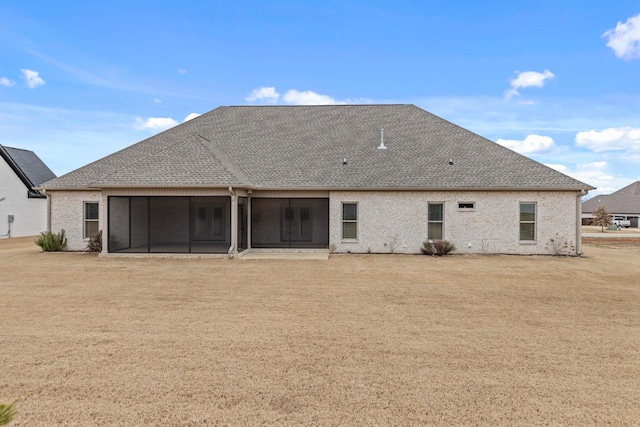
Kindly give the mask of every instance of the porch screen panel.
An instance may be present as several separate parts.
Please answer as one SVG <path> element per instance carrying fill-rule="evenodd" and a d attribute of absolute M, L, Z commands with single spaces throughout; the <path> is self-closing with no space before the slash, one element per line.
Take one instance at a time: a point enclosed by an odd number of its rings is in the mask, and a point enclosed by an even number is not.
<path fill-rule="evenodd" d="M 251 231 L 252 247 L 259 248 L 328 248 L 329 236 L 329 204 L 328 199 L 314 199 L 280 198 L 276 199 L 256 198 L 251 200 Z"/>
<path fill-rule="evenodd" d="M 131 197 L 131 252 L 149 252 L 149 197 Z"/>
<path fill-rule="evenodd" d="M 150 197 L 150 225 L 149 230 L 150 252 L 181 253 L 190 251 L 190 203 L 188 197 Z"/>
<path fill-rule="evenodd" d="M 108 249 L 112 252 L 131 248 L 130 235 L 130 205 L 128 197 L 110 197 L 108 201 L 109 207 L 109 224 Z"/>

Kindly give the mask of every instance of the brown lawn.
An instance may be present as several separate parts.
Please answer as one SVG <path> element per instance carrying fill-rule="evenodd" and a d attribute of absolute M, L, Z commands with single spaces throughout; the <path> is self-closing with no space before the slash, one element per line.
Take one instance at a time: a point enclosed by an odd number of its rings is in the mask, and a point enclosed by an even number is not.
<path fill-rule="evenodd" d="M 442 258 L 395 255 L 333 255 L 329 261 L 250 261 L 219 259 L 100 258 L 90 254 L 70 253 L 43 254 L 29 239 L 0 240 L 0 404 L 18 399 L 18 414 L 11 426 L 161 425 L 165 426 L 248 425 L 638 425 L 640 421 L 640 239 L 627 245 L 601 240 L 584 246 L 584 258 L 501 256 L 454 256 Z"/>

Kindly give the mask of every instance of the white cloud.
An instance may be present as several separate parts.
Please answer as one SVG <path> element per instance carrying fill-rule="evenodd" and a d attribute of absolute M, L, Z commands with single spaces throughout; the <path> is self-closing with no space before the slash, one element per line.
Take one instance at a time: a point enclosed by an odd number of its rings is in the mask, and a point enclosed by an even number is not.
<path fill-rule="evenodd" d="M 269 103 L 276 103 L 278 100 L 280 95 L 275 89 L 275 87 L 260 87 L 262 88 L 254 89 L 249 96 L 244 99 L 249 102 L 261 101 L 265 101 Z"/>
<path fill-rule="evenodd" d="M 366 104 L 373 103 L 370 99 L 365 98 L 341 100 L 337 100 L 331 96 L 319 94 L 312 91 L 300 91 L 293 89 L 288 91 L 281 97 L 274 87 L 263 87 L 253 90 L 249 96 L 244 99 L 249 102 L 262 101 L 275 104 L 281 99 L 283 103 L 293 105 L 321 105 Z"/>
<path fill-rule="evenodd" d="M 5 77 L 0 77 L 0 86 L 5 86 L 9 87 L 14 85 L 15 83 L 15 82 Z"/>
<path fill-rule="evenodd" d="M 162 100 L 158 98 L 155 98 L 153 101 L 154 104 L 158 104 L 162 103 Z"/>
<path fill-rule="evenodd" d="M 632 178 L 617 176 L 611 173 L 610 170 L 614 166 L 605 161 L 598 161 L 594 162 L 580 163 L 570 167 L 560 164 L 547 164 L 545 165 L 590 185 L 597 188 L 589 192 L 589 197 L 598 194 L 609 194 L 622 188 L 634 181 Z"/>
<path fill-rule="evenodd" d="M 548 70 L 544 70 L 542 73 L 533 71 L 518 72 L 517 78 L 510 80 L 511 88 L 505 92 L 506 97 L 509 98 L 515 95 L 519 95 L 518 89 L 530 87 L 543 87 L 547 81 L 555 77 L 553 73 Z"/>
<path fill-rule="evenodd" d="M 202 114 L 194 113 L 190 113 L 183 121 L 183 123 L 193 119 L 200 116 Z"/>
<path fill-rule="evenodd" d="M 21 69 L 24 78 L 26 83 L 25 84 L 28 88 L 32 89 L 45 84 L 45 81 L 40 77 L 38 72 L 32 70 L 26 69 Z"/>
<path fill-rule="evenodd" d="M 505 147 L 524 155 L 548 153 L 555 151 L 557 147 L 554 141 L 551 137 L 532 134 L 527 136 L 524 140 L 513 140 L 499 139 L 495 142 Z"/>
<path fill-rule="evenodd" d="M 607 46 L 613 49 L 615 56 L 626 60 L 630 60 L 640 58 L 640 15 L 629 18 L 625 23 L 618 22 L 615 28 L 607 30 L 602 36 L 608 38 Z"/>
<path fill-rule="evenodd" d="M 567 173 L 568 169 L 565 165 L 559 164 L 545 164 L 546 166 L 551 168 L 562 173 Z"/>
<path fill-rule="evenodd" d="M 312 91 L 305 91 L 289 90 L 284 96 L 283 98 L 286 103 L 296 105 L 324 105 L 339 104 L 343 104 L 346 102 L 340 102 L 329 96 L 316 93 Z"/>
<path fill-rule="evenodd" d="M 599 131 L 594 130 L 581 132 L 577 133 L 575 140 L 577 146 L 584 147 L 595 152 L 618 151 L 623 150 L 640 152 L 640 128 L 622 127 L 610 128 Z"/>
<path fill-rule="evenodd" d="M 171 118 L 157 118 L 151 117 L 144 120 L 140 118 L 136 118 L 136 123 L 135 127 L 140 130 L 144 130 L 161 131 L 165 130 L 177 125 L 178 123 L 177 121 Z"/>
<path fill-rule="evenodd" d="M 187 70 L 185 69 L 179 68 L 178 71 L 179 74 L 186 74 L 187 72 Z"/>

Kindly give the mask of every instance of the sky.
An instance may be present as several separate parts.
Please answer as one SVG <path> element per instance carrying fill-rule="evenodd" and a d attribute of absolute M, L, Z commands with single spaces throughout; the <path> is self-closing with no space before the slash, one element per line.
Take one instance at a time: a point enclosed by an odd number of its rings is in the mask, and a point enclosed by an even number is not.
<path fill-rule="evenodd" d="M 205 1 L 188 3 L 165 0 L 91 2 L 68 0 L 54 2 L 8 0 L 0 3 L 0 143 L 33 151 L 59 176 L 222 105 L 413 104 L 597 188 L 588 195 L 610 193 L 640 179 L 640 0 L 546 0 L 352 1 L 348 0 L 300 1 Z"/>

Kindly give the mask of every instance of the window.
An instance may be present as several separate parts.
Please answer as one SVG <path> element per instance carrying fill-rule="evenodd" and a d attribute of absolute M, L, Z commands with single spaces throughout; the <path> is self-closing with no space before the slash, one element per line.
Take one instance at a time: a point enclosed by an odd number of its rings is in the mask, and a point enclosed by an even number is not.
<path fill-rule="evenodd" d="M 475 202 L 459 202 L 458 205 L 458 210 L 464 211 L 468 211 L 476 209 L 475 208 Z"/>
<path fill-rule="evenodd" d="M 88 239 L 99 231 L 99 202 L 84 202 L 84 238 Z"/>
<path fill-rule="evenodd" d="M 444 222 L 444 218 L 443 214 L 444 206 L 442 203 L 428 203 L 428 239 L 443 239 Z"/>
<path fill-rule="evenodd" d="M 342 203 L 342 239 L 357 239 L 357 203 Z"/>
<path fill-rule="evenodd" d="M 536 227 L 536 203 L 520 203 L 520 241 L 535 241 Z"/>

